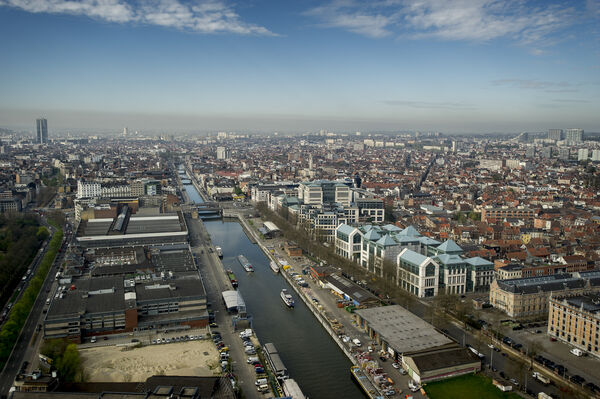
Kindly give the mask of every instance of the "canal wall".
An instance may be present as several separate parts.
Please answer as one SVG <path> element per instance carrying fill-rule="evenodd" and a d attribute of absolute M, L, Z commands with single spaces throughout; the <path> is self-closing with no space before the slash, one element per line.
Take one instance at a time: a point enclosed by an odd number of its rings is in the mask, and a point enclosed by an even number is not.
<path fill-rule="evenodd" d="M 188 176 L 194 187 L 202 199 L 207 202 L 210 200 L 205 192 L 199 184 L 198 184 L 196 179 L 192 172 L 188 167 L 189 166 L 185 165 L 185 169 Z"/>
<path fill-rule="evenodd" d="M 359 366 L 358 362 L 342 341 L 331 327 L 327 321 L 313 302 L 291 278 L 288 273 L 287 273 L 281 268 L 280 273 L 294 290 L 299 298 L 305 303 L 312 313 L 332 339 L 354 365 Z M 264 253 L 270 261 L 278 263 L 276 259 L 264 245 L 257 235 L 256 231 L 249 226 L 246 220 L 238 214 L 236 217 L 250 240 L 255 242 Z M 233 217 L 233 215 L 229 215 L 229 217 Z"/>

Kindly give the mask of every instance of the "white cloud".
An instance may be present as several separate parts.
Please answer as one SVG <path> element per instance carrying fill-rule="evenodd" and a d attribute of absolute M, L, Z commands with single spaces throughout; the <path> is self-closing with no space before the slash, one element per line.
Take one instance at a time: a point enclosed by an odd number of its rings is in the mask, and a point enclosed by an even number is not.
<path fill-rule="evenodd" d="M 111 22 L 122 23 L 138 23 L 161 26 L 204 33 L 226 33 L 268 35 L 274 34 L 264 27 L 241 21 L 240 17 L 232 7 L 219 0 L 210 0 L 189 4 L 176 0 L 140 0 L 129 3 L 123 0 L 0 0 L 0 6 L 11 7 L 34 13 L 45 13 L 82 15 Z"/>
<path fill-rule="evenodd" d="M 544 45 L 551 35 L 561 29 L 576 22 L 576 12 L 572 7 L 558 5 L 532 6 L 518 0 L 381 0 L 361 2 L 350 0 L 335 0 L 325 5 L 311 9 L 305 14 L 318 18 L 324 26 L 341 28 L 371 37 L 381 37 L 395 32 L 399 35 L 418 39 L 431 37 L 447 40 L 485 41 L 502 37 L 507 37 L 528 45 L 534 44 Z M 532 52 L 540 55 L 542 50 L 538 48 Z"/>
<path fill-rule="evenodd" d="M 387 28 L 394 23 L 394 16 L 386 15 L 378 12 L 378 7 L 373 8 L 369 6 L 369 2 L 360 3 L 350 0 L 336 0 L 329 4 L 310 9 L 304 14 L 318 18 L 323 26 L 329 27 L 346 29 L 352 32 L 374 38 L 384 37 L 392 33 Z"/>

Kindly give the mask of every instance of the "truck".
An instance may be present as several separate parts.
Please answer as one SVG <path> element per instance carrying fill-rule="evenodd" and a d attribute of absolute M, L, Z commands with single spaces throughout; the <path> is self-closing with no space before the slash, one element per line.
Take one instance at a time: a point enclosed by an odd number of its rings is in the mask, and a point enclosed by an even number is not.
<path fill-rule="evenodd" d="M 550 384 L 551 380 L 542 374 L 536 371 L 534 371 L 532 375 L 533 377 L 545 385 L 546 385 Z"/>
<path fill-rule="evenodd" d="M 584 353 L 581 349 L 575 348 L 573 348 L 569 351 L 573 354 L 579 357 L 583 356 L 584 354 Z"/>

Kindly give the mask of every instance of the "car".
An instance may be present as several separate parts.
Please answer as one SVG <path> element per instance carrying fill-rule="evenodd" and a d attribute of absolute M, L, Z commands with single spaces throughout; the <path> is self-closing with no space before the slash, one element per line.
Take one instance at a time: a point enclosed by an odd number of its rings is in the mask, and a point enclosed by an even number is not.
<path fill-rule="evenodd" d="M 495 349 L 495 346 L 492 344 L 488 344 L 488 348 L 493 349 Z"/>
<path fill-rule="evenodd" d="M 257 363 L 253 363 L 253 367 L 256 368 L 264 368 L 262 364 L 258 362 Z"/>
<path fill-rule="evenodd" d="M 420 384 L 416 383 L 414 380 L 410 380 L 408 384 L 408 388 L 413 392 L 416 392 L 420 390 L 421 388 Z"/>
<path fill-rule="evenodd" d="M 518 379 L 517 381 L 515 378 L 511 378 L 509 381 L 514 385 L 518 387 L 519 385 Z"/>
<path fill-rule="evenodd" d="M 346 343 L 348 343 L 350 341 L 350 337 L 346 335 L 343 335 L 342 337 L 342 341 Z"/>
<path fill-rule="evenodd" d="M 133 338 L 135 339 L 131 339 L 131 342 L 134 343 L 139 343 L 140 342 L 139 339 Z"/>
<path fill-rule="evenodd" d="M 157 344 L 157 340 L 155 339 L 154 339 L 150 342 L 153 344 Z"/>
<path fill-rule="evenodd" d="M 91 343 L 95 343 L 97 341 L 97 337 L 95 336 L 93 336 L 90 340 Z"/>
<path fill-rule="evenodd" d="M 213 322 L 209 324 L 210 327 L 217 328 L 218 326 L 218 324 L 214 322 Z"/>
<path fill-rule="evenodd" d="M 379 356 L 379 358 L 382 362 L 386 362 L 387 360 L 388 359 L 384 356 Z"/>
<path fill-rule="evenodd" d="M 229 347 L 225 346 L 224 346 L 220 348 L 219 351 L 220 352 L 227 352 L 229 351 Z"/>
<path fill-rule="evenodd" d="M 171 339 L 169 338 L 167 338 L 166 341 L 166 343 L 171 343 Z"/>
<path fill-rule="evenodd" d="M 258 368 L 255 368 L 255 373 L 258 374 L 263 374 L 265 372 L 264 368 L 260 367 L 256 367 Z"/>
<path fill-rule="evenodd" d="M 395 362 L 393 364 L 392 362 L 392 367 L 396 369 L 400 369 L 401 367 L 399 363 Z"/>
<path fill-rule="evenodd" d="M 352 342 L 355 346 L 360 347 L 362 345 L 360 340 L 356 338 L 355 337 L 352 341 Z"/>
<path fill-rule="evenodd" d="M 574 375 L 570 377 L 570 381 L 576 384 L 581 385 L 585 382 L 585 379 L 582 377 L 578 375 Z"/>

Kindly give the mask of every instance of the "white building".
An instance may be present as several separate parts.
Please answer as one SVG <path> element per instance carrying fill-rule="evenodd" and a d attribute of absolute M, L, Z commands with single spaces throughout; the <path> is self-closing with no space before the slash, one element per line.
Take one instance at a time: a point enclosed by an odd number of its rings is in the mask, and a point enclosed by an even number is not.
<path fill-rule="evenodd" d="M 94 198 L 101 197 L 102 193 L 102 188 L 100 183 L 94 182 L 84 182 L 80 180 L 78 183 L 77 198 Z"/>
<path fill-rule="evenodd" d="M 406 248 L 397 255 L 397 282 L 403 289 L 420 298 L 436 296 L 438 292 L 439 280 L 439 265 L 431 258 Z"/>

